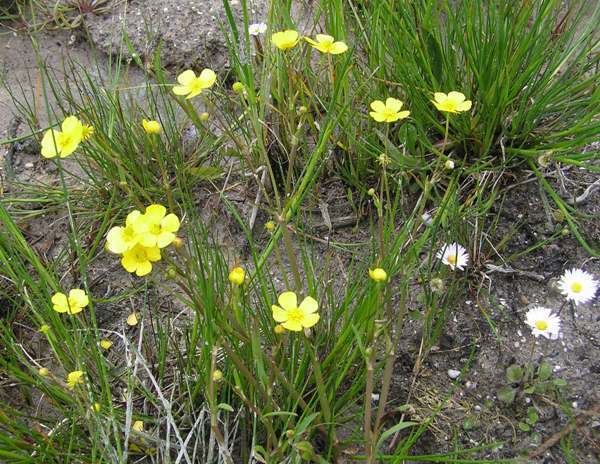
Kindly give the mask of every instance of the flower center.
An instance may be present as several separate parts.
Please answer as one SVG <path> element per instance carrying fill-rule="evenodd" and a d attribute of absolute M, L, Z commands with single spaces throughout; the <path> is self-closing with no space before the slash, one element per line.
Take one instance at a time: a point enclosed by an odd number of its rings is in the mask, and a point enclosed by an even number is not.
<path fill-rule="evenodd" d="M 288 321 L 298 322 L 302 322 L 304 319 L 304 315 L 303 311 L 299 308 L 294 308 L 287 311 Z"/>
<path fill-rule="evenodd" d="M 448 255 L 447 260 L 449 264 L 456 265 L 457 261 L 457 256 L 453 254 L 454 255 Z"/>
<path fill-rule="evenodd" d="M 571 285 L 571 291 L 575 293 L 580 293 L 583 289 L 583 285 L 579 282 L 573 282 Z"/>
<path fill-rule="evenodd" d="M 535 328 L 541 331 L 544 331 L 548 329 L 548 322 L 544 320 L 539 320 L 535 322 Z"/>

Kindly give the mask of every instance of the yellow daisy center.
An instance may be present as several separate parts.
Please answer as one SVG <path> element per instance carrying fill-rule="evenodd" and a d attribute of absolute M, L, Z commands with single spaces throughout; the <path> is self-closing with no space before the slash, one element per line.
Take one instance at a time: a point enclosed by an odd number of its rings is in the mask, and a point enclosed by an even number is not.
<path fill-rule="evenodd" d="M 301 323 L 304 319 L 304 312 L 299 308 L 294 308 L 287 311 L 287 315 L 289 323 L 290 322 L 297 322 Z"/>
<path fill-rule="evenodd" d="M 455 265 L 457 262 L 457 256 L 455 255 L 448 255 L 447 260 L 449 264 Z"/>
<path fill-rule="evenodd" d="M 538 330 L 543 331 L 547 330 L 549 325 L 547 321 L 543 320 L 539 320 L 535 322 L 535 326 Z"/>
<path fill-rule="evenodd" d="M 573 282 L 570 287 L 572 292 L 576 293 L 580 293 L 583 289 L 583 285 L 579 282 Z"/>

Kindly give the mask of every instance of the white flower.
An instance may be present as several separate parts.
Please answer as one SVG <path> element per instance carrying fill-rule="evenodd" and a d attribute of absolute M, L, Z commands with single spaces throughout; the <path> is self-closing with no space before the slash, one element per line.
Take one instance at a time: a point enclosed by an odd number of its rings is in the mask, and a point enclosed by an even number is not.
<path fill-rule="evenodd" d="M 566 296 L 566 298 L 573 301 L 576 305 L 580 303 L 585 303 L 589 301 L 594 297 L 598 287 L 598 281 L 594 280 L 593 275 L 577 268 L 565 271 L 558 284 L 558 286 L 562 294 Z"/>
<path fill-rule="evenodd" d="M 536 337 L 540 336 L 540 335 L 550 339 L 557 339 L 559 335 L 561 322 L 559 316 L 552 314 L 552 310 L 544 307 L 534 307 L 527 312 L 525 322 L 532 328 L 532 334 Z"/>
<path fill-rule="evenodd" d="M 265 33 L 267 29 L 267 25 L 266 24 L 261 22 L 262 23 L 258 23 L 250 24 L 248 27 L 248 33 L 253 36 L 257 36 Z"/>
<path fill-rule="evenodd" d="M 464 247 L 455 242 L 451 244 L 445 244 L 442 248 L 437 254 L 437 258 L 442 260 L 442 263 L 449 266 L 453 270 L 457 269 L 462 270 L 467 265 L 469 260 L 469 256 Z"/>

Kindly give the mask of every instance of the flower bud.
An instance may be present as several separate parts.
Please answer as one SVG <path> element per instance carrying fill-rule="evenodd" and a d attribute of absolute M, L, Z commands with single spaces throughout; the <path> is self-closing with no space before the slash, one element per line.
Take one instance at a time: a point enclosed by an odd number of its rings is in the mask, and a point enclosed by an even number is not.
<path fill-rule="evenodd" d="M 377 268 L 373 269 L 369 269 L 368 274 L 369 272 L 369 277 L 373 280 L 377 282 L 385 282 L 387 279 L 387 274 L 385 270 L 381 268 Z"/>
<path fill-rule="evenodd" d="M 209 114 L 208 112 L 204 112 L 200 114 L 199 118 L 201 122 L 206 122 L 209 118 Z"/>
<path fill-rule="evenodd" d="M 455 164 L 453 160 L 447 159 L 444 164 L 445 169 L 449 170 L 453 170 L 455 166 Z"/>
<path fill-rule="evenodd" d="M 217 369 L 213 371 L 212 375 L 212 379 L 214 382 L 218 382 L 222 381 L 224 376 L 223 375 L 222 371 L 221 371 Z"/>
<path fill-rule="evenodd" d="M 245 87 L 243 83 L 238 81 L 234 83 L 233 82 L 232 89 L 233 91 L 238 94 L 243 94 L 245 91 Z"/>
<path fill-rule="evenodd" d="M 243 284 L 244 282 L 245 276 L 245 272 L 243 268 L 241 267 L 234 267 L 230 272 L 228 278 L 231 283 L 238 286 Z"/>
<path fill-rule="evenodd" d="M 47 377 L 49 374 L 49 370 L 47 368 L 43 367 L 38 369 L 38 374 L 42 377 Z"/>

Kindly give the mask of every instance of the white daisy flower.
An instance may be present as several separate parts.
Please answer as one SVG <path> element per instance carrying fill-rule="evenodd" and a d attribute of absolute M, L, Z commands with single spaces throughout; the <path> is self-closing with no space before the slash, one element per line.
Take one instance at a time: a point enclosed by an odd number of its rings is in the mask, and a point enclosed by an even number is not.
<path fill-rule="evenodd" d="M 540 335 L 553 340 L 558 338 L 561 327 L 561 322 L 559 316 L 552 314 L 552 309 L 536 306 L 529 310 L 526 315 L 525 323 L 530 326 L 532 330 L 532 334 L 536 337 L 540 336 Z"/>
<path fill-rule="evenodd" d="M 253 36 L 256 36 L 261 35 L 265 33 L 267 29 L 267 25 L 265 23 L 259 22 L 261 23 L 256 23 L 248 25 L 248 33 Z"/>
<path fill-rule="evenodd" d="M 576 305 L 580 303 L 585 303 L 593 299 L 598 287 L 598 281 L 594 280 L 594 275 L 577 268 L 565 271 L 558 284 L 558 286 L 562 294 L 566 296 L 566 298 L 573 301 Z"/>
<path fill-rule="evenodd" d="M 437 254 L 437 258 L 442 260 L 442 263 L 449 266 L 453 271 L 457 268 L 462 271 L 467 264 L 469 260 L 469 256 L 465 248 L 457 243 L 455 242 L 451 244 L 445 244 L 442 248 Z"/>

